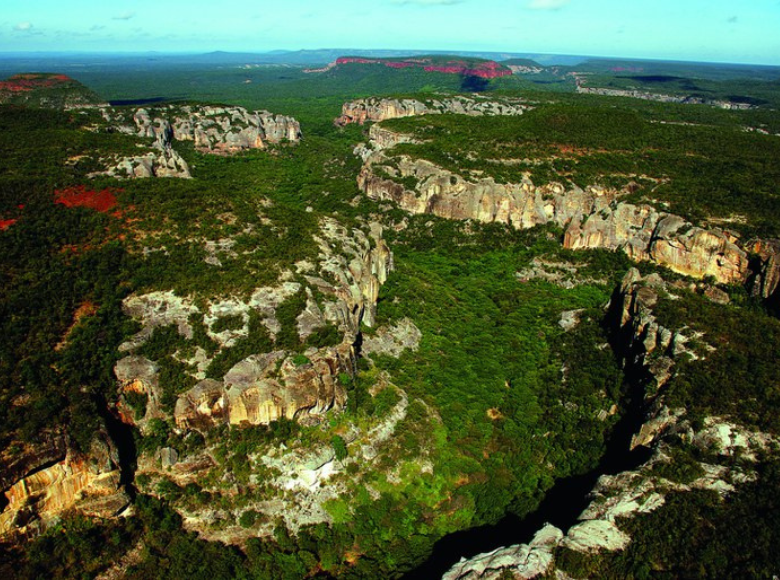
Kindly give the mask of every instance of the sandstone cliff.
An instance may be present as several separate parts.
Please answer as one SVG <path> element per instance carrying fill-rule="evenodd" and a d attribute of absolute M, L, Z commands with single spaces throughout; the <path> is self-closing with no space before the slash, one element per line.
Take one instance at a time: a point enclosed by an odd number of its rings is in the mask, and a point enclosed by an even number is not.
<path fill-rule="evenodd" d="M 670 410 L 662 404 L 662 387 L 670 378 L 676 359 L 683 353 L 696 356 L 686 345 L 687 337 L 680 329 L 673 331 L 658 324 L 652 310 L 660 293 L 671 289 L 657 274 L 642 278 L 636 269 L 631 269 L 615 292 L 610 304 L 608 319 L 613 330 L 613 341 L 618 347 L 625 365 L 645 389 L 645 403 L 648 413 L 640 430 L 633 437 L 631 446 L 653 445 L 654 452 L 649 460 L 635 469 L 601 476 L 590 493 L 590 503 L 568 530 L 561 530 L 548 524 L 538 532 L 530 543 L 508 546 L 459 562 L 444 575 L 444 580 L 496 580 L 505 578 L 528 579 L 542 577 L 568 578 L 568 574 L 557 568 L 556 559 L 562 550 L 592 554 L 623 551 L 632 542 L 625 525 L 626 520 L 654 511 L 663 506 L 670 491 L 684 492 L 696 489 L 711 490 L 723 497 L 734 491 L 739 483 L 750 481 L 754 476 L 753 465 L 761 454 L 777 445 L 777 438 L 736 424 L 723 417 L 708 417 L 696 429 L 685 417 L 684 409 Z M 713 463 L 698 462 L 698 476 L 685 483 L 664 478 L 655 467 L 675 462 L 673 449 L 680 444 L 697 448 Z M 714 457 L 729 458 L 737 454 L 746 459 L 745 463 L 738 465 L 727 459 L 715 462 Z"/>
<path fill-rule="evenodd" d="M 170 105 L 150 110 L 138 108 L 129 119 L 121 112 L 106 110 L 103 116 L 121 132 L 153 139 L 162 147 L 170 146 L 173 141 L 192 141 L 198 149 L 210 152 L 232 152 L 245 149 L 264 148 L 268 144 L 287 142 L 295 143 L 301 140 L 300 124 L 294 118 L 262 111 L 250 112 L 241 107 L 185 106 Z"/>
<path fill-rule="evenodd" d="M 190 179 L 191 173 L 188 164 L 173 147 L 176 141 L 190 141 L 202 152 L 218 154 L 229 154 L 248 149 L 264 149 L 268 144 L 297 143 L 301 138 L 300 125 L 294 118 L 262 111 L 250 112 L 241 107 L 183 106 L 171 105 L 149 110 L 141 108 L 128 112 L 105 106 L 100 108 L 103 117 L 109 124 L 109 130 L 152 140 L 151 151 L 144 154 L 126 157 L 101 158 L 100 162 L 107 169 L 90 174 L 90 176 L 106 175 L 111 177 L 124 178 L 174 177 Z"/>
<path fill-rule="evenodd" d="M 744 284 L 751 277 L 748 252 L 756 253 L 759 259 L 753 266 L 759 270 L 759 292 L 765 297 L 774 294 L 780 277 L 776 256 L 780 250 L 780 242 L 760 240 L 741 246 L 738 238 L 727 231 L 697 227 L 676 215 L 657 210 L 650 206 L 620 202 L 620 196 L 627 192 L 598 187 L 568 188 L 556 183 L 536 187 L 527 177 L 520 183 L 497 183 L 490 177 L 465 178 L 423 159 L 414 159 L 404 155 L 390 156 L 381 144 L 399 142 L 397 138 L 380 131 L 375 132 L 381 140 L 360 151 L 366 160 L 358 177 L 358 185 L 367 196 L 378 201 L 392 201 L 409 213 L 432 214 L 443 218 L 505 223 L 519 229 L 552 222 L 564 228 L 563 246 L 570 249 L 599 248 L 624 251 L 633 260 L 655 262 L 676 272 L 698 278 L 712 277 L 720 284 Z"/>
<path fill-rule="evenodd" d="M 368 121 L 377 122 L 389 119 L 421 115 L 453 113 L 475 116 L 499 116 L 520 115 L 530 108 L 527 104 L 523 104 L 519 99 L 507 99 L 499 100 L 475 97 L 458 96 L 450 98 L 433 99 L 424 102 L 415 99 L 370 98 L 357 100 L 345 103 L 342 108 L 342 115 L 335 120 L 335 124 L 341 126 L 353 123 L 363 124 Z"/>
<path fill-rule="evenodd" d="M 341 376 L 353 376 L 361 325 L 373 326 L 379 290 L 393 267 L 392 253 L 383 239 L 380 225 L 372 223 L 367 234 L 357 228 L 351 231 L 331 219 L 324 219 L 316 239 L 320 252 L 315 263 L 297 263 L 297 281 L 291 281 L 291 272 L 279 286 L 257 288 L 246 301 L 236 298 L 222 298 L 198 307 L 192 297 L 180 297 L 171 292 L 154 292 L 140 296 L 129 296 L 124 303 L 124 312 L 141 323 L 142 329 L 118 348 L 127 355 L 116 364 L 115 371 L 120 390 L 120 411 L 124 421 L 138 425 L 143 430 L 150 419 L 165 417 L 160 404 L 162 397 L 156 363 L 133 353 L 149 339 L 157 328 L 173 325 L 185 340 L 191 340 L 195 334 L 190 318 L 202 316 L 206 334 L 222 349 L 229 349 L 240 339 L 249 335 L 249 313 L 254 312 L 273 340 L 282 329 L 275 310 L 291 297 L 305 293 L 306 306 L 296 319 L 297 334 L 303 340 L 320 328 L 331 325 L 338 329 L 342 337 L 340 345 L 321 348 L 310 348 L 299 354 L 278 350 L 256 353 L 239 362 L 218 380 L 205 378 L 211 358 L 202 348 L 197 348 L 193 359 L 182 361 L 198 369 L 191 375 L 200 382 L 178 397 L 172 417 L 180 430 L 204 429 L 223 424 L 265 424 L 284 418 L 306 423 L 319 421 L 328 412 L 342 409 L 347 399 Z M 234 316 L 243 321 L 242 326 L 214 333 L 214 325 L 222 316 Z M 127 401 L 137 394 L 146 398 L 145 413 L 138 417 Z"/>
<path fill-rule="evenodd" d="M 79 454 L 68 448 L 61 438 L 55 438 L 24 455 L 27 462 L 24 470 L 3 467 L 2 472 L 5 476 L 3 487 L 6 504 L 0 515 L 0 538 L 34 533 L 44 530 L 48 524 L 67 511 L 73 510 L 86 515 L 108 518 L 118 515 L 130 502 L 129 497 L 120 484 L 121 476 L 117 451 L 108 436 L 103 433 L 98 433 L 88 454 Z M 38 460 L 31 463 L 31 457 Z"/>

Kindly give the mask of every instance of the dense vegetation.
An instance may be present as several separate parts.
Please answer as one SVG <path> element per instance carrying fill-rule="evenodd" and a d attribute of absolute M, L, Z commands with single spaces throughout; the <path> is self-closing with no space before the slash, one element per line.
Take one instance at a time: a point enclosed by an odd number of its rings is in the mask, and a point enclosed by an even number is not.
<path fill-rule="evenodd" d="M 595 184 L 616 187 L 632 185 L 632 194 L 621 199 L 628 201 L 654 203 L 697 222 L 729 220 L 729 227 L 751 234 L 775 235 L 779 232 L 780 200 L 776 189 L 780 180 L 776 160 L 780 155 L 780 143 L 776 137 L 743 132 L 743 127 L 724 127 L 717 113 L 695 121 L 660 122 L 655 107 L 606 107 L 596 104 L 564 103 L 537 108 L 520 117 L 501 118 L 489 117 L 463 119 L 449 115 L 395 119 L 382 124 L 391 129 L 415 134 L 424 143 L 398 145 L 390 153 L 424 158 L 468 178 L 473 170 L 493 177 L 500 182 L 520 183 L 526 173 L 537 186 L 556 180 L 582 187 Z"/>
<path fill-rule="evenodd" d="M 207 578 L 396 577 L 420 564 L 442 534 L 532 511 L 556 480 L 593 469 L 626 405 L 627 386 L 602 324 L 604 304 L 630 264 L 622 252 L 566 252 L 559 248 L 560 232 L 541 228 L 520 232 L 502 226 L 459 223 L 423 216 L 412 217 L 360 197 L 354 180 L 360 164 L 350 151 L 364 136 L 360 127 L 333 128 L 343 97 L 460 88 L 458 76 L 408 71 L 400 88 L 395 77 L 354 66 L 333 71 L 307 74 L 293 68 L 180 72 L 152 78 L 104 75 L 94 85 L 112 98 L 150 96 L 194 97 L 296 115 L 303 122 L 304 140 L 299 146 L 214 158 L 177 143 L 193 170 L 194 180 L 86 181 L 96 152 L 137 151 L 130 137 L 80 129 L 98 120 L 86 115 L 0 106 L 0 219 L 10 223 L 0 233 L 0 446 L 16 437 L 33 442 L 48 429 L 65 425 L 75 446 L 85 450 L 102 423 L 100 412 L 118 396 L 112 370 L 120 343 L 138 329 L 121 312 L 121 300 L 131 293 L 173 289 L 201 301 L 217 296 L 244 296 L 315 253 L 319 218 L 332 215 L 348 227 L 381 220 L 397 267 L 379 293 L 378 323 L 386 326 L 410 317 L 423 333 L 419 349 L 396 358 L 377 355 L 362 360 L 357 378 L 343 377 L 350 396 L 346 413 L 319 428 L 281 421 L 267 428 L 217 429 L 207 436 L 179 436 L 159 418 L 136 441 L 140 453 L 171 445 L 182 453 L 209 445 L 233 484 L 245 487 L 251 475 L 247 457 L 273 443 L 293 447 L 325 442 L 343 462 L 352 451 L 342 435 L 349 421 L 369 425 L 395 408 L 401 396 L 391 387 L 369 395 L 381 371 L 409 396 L 408 412 L 376 471 L 350 466 L 348 492 L 326 506 L 334 523 L 305 526 L 296 537 L 275 520 L 273 537 L 249 539 L 242 550 L 204 541 L 185 531 L 174 505 L 209 506 L 227 500 L 196 483 L 180 486 L 166 479 L 136 498 L 133 517 L 102 523 L 71 515 L 24 548 L 2 547 L 0 574 L 23 577 L 81 577 L 95 574 L 137 547 L 123 564 L 133 578 Z M 744 233 L 778 233 L 778 139 L 741 132 L 741 126 L 762 120 L 765 112 L 734 112 L 614 99 L 536 93 L 538 109 L 520 118 L 464 119 L 451 116 L 397 120 L 387 125 L 432 139 L 429 144 L 400 146 L 397 151 L 428 158 L 464 175 L 475 168 L 510 182 L 529 170 L 537 181 L 566 180 L 579 185 L 639 183 L 634 200 L 652 197 L 693 219 L 745 215 Z M 776 569 L 773 553 L 776 465 L 767 464 L 758 478 L 723 506 L 705 492 L 671 495 L 665 507 L 628 525 L 637 539 L 626 553 L 604 561 L 560 554 L 573 576 L 760 575 Z M 683 320 L 717 350 L 702 361 L 682 362 L 666 393 L 671 404 L 687 406 L 694 422 L 713 414 L 729 415 L 750 426 L 777 432 L 776 353 L 780 329 L 757 302 L 734 291 L 734 305 L 718 306 L 683 291 L 678 300 L 662 299 L 657 308 L 660 323 L 676 329 Z M 248 336 L 216 354 L 206 373 L 216 379 L 245 357 L 277 347 L 296 352 L 295 365 L 308 363 L 301 350 L 341 340 L 332 326 L 301 342 L 293 325 L 306 302 L 302 291 L 286 300 L 277 311 L 281 329 L 274 342 L 255 316 L 250 315 Z M 157 330 L 139 352 L 159 362 L 166 410 L 194 381 L 171 353 L 188 345 L 170 328 Z M 109 213 L 54 204 L 56 189 L 87 184 L 114 194 L 118 205 Z M 678 464 L 658 475 L 686 481 L 695 476 L 699 464 L 681 451 Z M 559 283 L 517 276 L 536 260 L 561 273 Z M 228 238 L 236 243 L 216 267 L 205 262 L 206 244 Z M 213 355 L 218 350 L 196 315 L 194 343 Z M 265 514 L 248 508 L 237 522 L 246 530 L 265 522 Z M 240 316 L 225 316 L 210 328 L 216 332 L 241 327 Z M 578 309 L 579 325 L 567 332 L 560 325 L 561 313 Z M 504 158 L 541 159 L 543 163 L 516 166 L 485 163 Z M 746 522 L 757 519 L 758 542 L 746 547 Z M 137 418 L 144 413 L 146 397 L 127 399 Z M 515 79 L 491 81 L 491 87 L 510 90 Z"/>

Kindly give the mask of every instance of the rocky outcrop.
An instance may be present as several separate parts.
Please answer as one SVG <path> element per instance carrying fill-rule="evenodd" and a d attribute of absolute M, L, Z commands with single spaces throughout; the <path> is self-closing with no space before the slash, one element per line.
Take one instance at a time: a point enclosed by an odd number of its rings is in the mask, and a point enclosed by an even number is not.
<path fill-rule="evenodd" d="M 592 94 L 606 96 L 627 97 L 666 103 L 693 104 L 704 104 L 730 110 L 744 110 L 756 108 L 755 106 L 748 103 L 731 101 L 719 99 L 712 99 L 689 95 L 682 96 L 653 93 L 632 89 L 618 89 L 594 87 L 586 87 L 582 85 L 582 79 L 577 78 L 577 84 L 576 91 L 581 94 Z"/>
<path fill-rule="evenodd" d="M 235 365 L 225 376 L 222 382 L 206 379 L 178 398 L 174 414 L 175 423 L 179 429 L 206 429 L 219 424 L 248 425 L 268 424 L 281 418 L 286 418 L 304 423 L 317 422 L 327 411 L 344 408 L 346 392 L 338 377 L 342 372 L 350 376 L 354 373 L 351 346 L 347 344 L 312 352 L 308 350 L 306 356 L 289 357 L 282 351 L 253 355 Z"/>
<path fill-rule="evenodd" d="M 704 229 L 695 227 L 678 216 L 656 211 L 651 206 L 621 203 L 593 215 L 584 216 L 573 219 L 564 236 L 564 247 L 573 249 L 590 248 L 622 249 L 630 258 L 639 261 L 652 261 L 663 265 L 676 272 L 698 278 L 713 276 L 719 283 L 738 284 L 746 282 L 748 271 L 748 257 L 746 252 L 737 245 L 737 238 L 719 229 Z"/>
<path fill-rule="evenodd" d="M 362 353 L 368 355 L 373 354 L 386 355 L 398 358 L 405 350 L 416 351 L 422 337 L 422 333 L 411 319 L 405 318 L 400 320 L 392 326 L 379 328 L 374 335 L 363 335 Z"/>
<path fill-rule="evenodd" d="M 324 293 L 335 295 L 338 301 L 325 312 L 335 318 L 346 334 L 345 341 L 354 343 L 360 331 L 360 323 L 373 327 L 375 323 L 377 301 L 380 287 L 385 283 L 389 274 L 394 268 L 392 253 L 383 238 L 381 226 L 377 223 L 371 224 L 369 237 L 359 230 L 348 231 L 332 219 L 325 219 L 322 225 L 321 235 L 316 238 L 320 248 L 320 259 L 319 270 L 321 277 L 307 276 L 307 281 Z"/>
<path fill-rule="evenodd" d="M 108 168 L 104 171 L 90 174 L 90 177 L 101 175 L 112 177 L 129 179 L 159 177 L 192 178 L 188 164 L 175 150 L 168 148 L 155 152 L 150 152 L 141 156 L 125 157 L 110 163 Z"/>
<path fill-rule="evenodd" d="M 774 239 L 770 240 L 753 240 L 746 246 L 746 250 L 755 256 L 754 264 L 751 264 L 755 277 L 752 286 L 753 294 L 766 299 L 778 299 L 778 286 L 780 286 L 780 240 Z"/>
<path fill-rule="evenodd" d="M 0 537 L 29 534 L 43 530 L 50 522 L 70 509 L 86 515 L 106 518 L 118 515 L 129 503 L 129 497 L 120 484 L 121 477 L 118 454 L 110 439 L 104 434 L 97 435 L 88 454 L 79 454 L 70 449 L 65 450 L 62 456 L 60 446 L 55 446 L 57 457 L 30 469 L 20 477 L 14 477 L 15 481 L 5 489 L 6 506 L 0 515 Z M 43 457 L 49 454 L 45 452 L 36 456 Z M 6 475 L 11 472 L 2 469 Z"/>
<path fill-rule="evenodd" d="M 738 239 L 727 231 L 697 227 L 678 216 L 657 210 L 650 206 L 621 203 L 618 198 L 625 192 L 597 187 L 580 188 L 553 183 L 537 187 L 527 178 L 520 183 L 497 183 L 490 177 L 465 178 L 425 160 L 402 155 L 390 157 L 381 150 L 368 154 L 358 178 L 358 186 L 371 199 L 392 201 L 410 213 L 437 215 L 442 218 L 505 223 L 517 228 L 527 228 L 551 222 L 565 228 L 563 246 L 570 249 L 599 248 L 624 251 L 633 260 L 656 262 L 676 272 L 698 278 L 711 277 L 722 284 L 743 284 L 750 278 L 748 251 L 759 253 L 760 291 L 765 296 L 775 292 L 780 275 L 777 258 L 780 242 L 756 241 L 743 250 Z"/>
<path fill-rule="evenodd" d="M 463 559 L 449 570 L 441 580 L 501 580 L 506 577 L 506 571 L 511 572 L 512 578 L 525 580 L 536 578 L 545 574 L 550 568 L 554 561 L 554 551 L 563 539 L 563 535 L 560 529 L 549 524 L 538 531 L 530 543 L 501 548 L 485 554 L 481 554 L 469 560 Z"/>
<path fill-rule="evenodd" d="M 495 222 L 506 223 L 521 229 L 553 221 L 562 226 L 578 218 L 608 209 L 611 203 L 617 199 L 621 192 L 595 186 L 584 189 L 572 188 L 568 190 L 558 183 L 537 187 L 528 178 L 519 183 L 502 184 L 489 177 L 469 180 L 423 159 L 413 159 L 407 156 L 388 157 L 381 151 L 370 157 L 363 167 L 358 177 L 358 185 L 372 200 L 391 200 L 410 213 L 431 214 L 450 219 L 471 219 L 485 223 Z M 409 189 L 400 181 L 417 183 L 415 188 Z"/>
<path fill-rule="evenodd" d="M 344 103 L 342 109 L 342 115 L 335 120 L 336 125 L 342 126 L 352 123 L 378 122 L 389 119 L 421 115 L 440 114 L 448 113 L 475 116 L 514 116 L 522 114 L 531 107 L 516 99 L 504 99 L 500 100 L 475 97 L 457 96 L 457 97 L 434 99 L 423 101 L 415 99 L 372 98 L 362 99 Z"/>
<path fill-rule="evenodd" d="M 296 265 L 301 282 L 287 280 L 278 286 L 257 288 L 246 301 L 238 298 L 223 298 L 210 303 L 203 313 L 193 298 L 176 296 L 173 292 L 154 292 L 124 299 L 124 312 L 139 322 L 143 328 L 118 348 L 127 355 L 114 367 L 120 390 L 120 411 L 124 421 L 144 427 L 149 419 L 160 417 L 160 393 L 157 363 L 132 353 L 150 339 L 156 328 L 175 326 L 180 336 L 189 341 L 194 335 L 194 326 L 202 315 L 205 334 L 221 349 L 231 348 L 237 340 L 248 335 L 250 314 L 256 315 L 274 341 L 282 328 L 275 311 L 284 302 L 305 290 L 306 306 L 296 319 L 298 334 L 302 341 L 318 329 L 329 325 L 338 329 L 343 338 L 338 346 L 309 349 L 300 354 L 277 350 L 267 353 L 259 352 L 239 362 L 218 380 L 204 378 L 208 361 L 205 351 L 187 363 L 197 365 L 199 382 L 176 401 L 173 417 L 178 428 L 205 430 L 215 425 L 266 424 L 284 418 L 305 423 L 318 422 L 327 412 L 342 409 L 346 401 L 343 376 L 353 376 L 361 325 L 374 326 L 379 290 L 393 267 L 392 253 L 383 239 L 380 225 L 371 224 L 368 235 L 359 229 L 349 230 L 332 219 L 324 219 L 316 241 L 320 249 L 316 263 L 302 262 Z M 131 393 L 148 397 L 143 418 L 133 416 L 129 400 L 135 397 Z M 235 317 L 236 326 L 215 332 L 216 323 L 225 316 Z"/>
<path fill-rule="evenodd" d="M 130 120 L 120 113 L 107 111 L 103 115 L 121 132 L 155 140 L 160 148 L 169 148 L 174 141 L 193 141 L 196 148 L 208 152 L 220 152 L 229 153 L 247 149 L 264 148 L 269 144 L 277 144 L 285 142 L 295 143 L 301 140 L 300 124 L 293 118 L 264 111 L 250 112 L 241 107 L 185 106 L 172 105 L 149 110 L 142 108 L 135 111 Z"/>
<path fill-rule="evenodd" d="M 190 141 L 202 152 L 228 154 L 248 149 L 265 148 L 268 144 L 297 143 L 301 138 L 300 124 L 294 118 L 262 111 L 250 112 L 241 107 L 179 106 L 172 105 L 149 110 L 140 108 L 131 113 L 105 106 L 100 108 L 104 118 L 109 124 L 109 130 L 152 140 L 151 151 L 141 155 L 100 160 L 106 169 L 90 174 L 91 177 L 104 175 L 120 178 L 176 177 L 181 178 L 192 178 L 188 163 L 173 148 L 176 141 Z"/>

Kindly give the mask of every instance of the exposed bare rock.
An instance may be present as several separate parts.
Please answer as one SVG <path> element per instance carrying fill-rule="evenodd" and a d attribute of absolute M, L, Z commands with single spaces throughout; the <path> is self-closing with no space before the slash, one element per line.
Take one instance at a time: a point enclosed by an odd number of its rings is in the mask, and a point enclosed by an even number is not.
<path fill-rule="evenodd" d="M 264 287 L 256 289 L 252 294 L 248 303 L 251 308 L 257 310 L 263 318 L 262 322 L 272 336 L 275 337 L 277 333 L 281 331 L 281 326 L 276 317 L 276 308 L 284 301 L 298 292 L 301 288 L 300 283 L 287 281 L 276 287 Z"/>
<path fill-rule="evenodd" d="M 120 385 L 120 398 L 117 406 L 121 418 L 125 423 L 138 426 L 143 432 L 150 419 L 165 417 L 160 408 L 162 392 L 160 388 L 158 374 L 159 368 L 157 364 L 143 357 L 133 355 L 125 357 L 117 362 L 114 369 L 114 373 Z M 143 395 L 147 397 L 146 411 L 143 417 L 137 417 L 127 401 L 127 397 L 131 392 Z"/>
<path fill-rule="evenodd" d="M 313 332 L 327 324 L 324 314 L 314 298 L 310 289 L 306 288 L 307 296 L 306 306 L 304 310 L 297 318 L 297 323 L 298 333 L 301 339 L 305 341 Z"/>
<path fill-rule="evenodd" d="M 536 578 L 545 574 L 550 568 L 554 560 L 553 551 L 560 543 L 563 538 L 562 531 L 548 523 L 544 528 L 538 531 L 530 543 L 500 548 L 486 554 L 481 554 L 469 560 L 463 559 L 449 570 L 441 580 L 499 580 L 506 577 L 504 573 L 509 572 L 512 578 L 525 580 Z"/>
<path fill-rule="evenodd" d="M 336 282 L 331 283 L 321 278 L 307 277 L 308 281 L 326 293 L 337 296 L 337 302 L 326 315 L 341 327 L 352 338 L 346 339 L 353 343 L 359 332 L 361 322 L 372 328 L 375 322 L 376 305 L 380 286 L 386 281 L 389 273 L 393 268 L 393 260 L 392 253 L 382 237 L 381 227 L 377 224 L 372 224 L 370 238 L 359 230 L 348 231 L 333 220 L 327 218 L 323 223 L 320 236 L 316 238 L 320 248 L 320 274 Z"/>
<path fill-rule="evenodd" d="M 694 445 L 702 449 L 714 451 L 722 455 L 730 457 L 737 455 L 752 462 L 757 460 L 757 452 L 765 451 L 773 447 L 777 447 L 778 439 L 768 434 L 751 430 L 720 417 L 709 417 L 704 420 L 704 426 L 702 430 L 694 434 L 691 441 Z"/>
<path fill-rule="evenodd" d="M 141 295 L 133 295 L 123 300 L 123 310 L 125 314 L 137 320 L 143 325 L 143 329 L 128 341 L 119 346 L 119 351 L 124 352 L 133 350 L 147 341 L 157 327 L 176 325 L 179 334 L 189 339 L 193 337 L 193 330 L 188 321 L 190 315 L 197 313 L 198 309 L 192 303 L 190 299 L 177 296 L 173 291 L 159 291 Z"/>
<path fill-rule="evenodd" d="M 529 266 L 517 272 L 516 276 L 519 281 L 526 282 L 533 280 L 543 280 L 554 284 L 563 288 L 570 289 L 580 285 L 589 284 L 604 284 L 605 280 L 586 277 L 579 274 L 580 266 L 564 261 L 560 261 L 548 260 L 541 256 L 537 256 L 530 262 Z"/>
<path fill-rule="evenodd" d="M 339 373 L 353 374 L 351 345 L 343 344 L 337 347 L 308 351 L 306 359 L 302 361 L 281 351 L 265 354 L 253 355 L 235 365 L 225 376 L 222 382 L 206 379 L 179 397 L 175 407 L 174 418 L 179 429 L 205 429 L 222 424 L 265 424 L 283 418 L 305 422 L 318 421 L 327 411 L 342 409 L 346 401 L 346 393 L 339 380 Z"/>
<path fill-rule="evenodd" d="M 207 329 L 207 335 L 223 347 L 232 347 L 240 338 L 248 336 L 249 332 L 249 314 L 250 306 L 236 299 L 229 299 L 212 303 L 209 308 L 203 319 Z M 216 323 L 223 317 L 237 316 L 241 318 L 242 324 L 240 328 L 222 330 L 216 333 L 213 328 Z"/>
<path fill-rule="evenodd" d="M 507 223 L 517 228 L 528 228 L 552 221 L 561 225 L 568 224 L 574 217 L 592 214 L 608 207 L 620 192 L 596 187 L 566 191 L 562 185 L 553 183 L 543 187 L 536 187 L 528 180 L 518 184 L 498 184 L 491 177 L 469 181 L 426 160 L 414 159 L 404 155 L 390 158 L 379 152 L 368 159 L 358 177 L 358 185 L 371 199 L 393 201 L 410 213 L 431 214 L 450 219 L 472 219 L 482 222 Z M 394 175 L 400 180 L 412 180 L 418 185 L 411 191 L 400 183 L 381 174 L 387 175 Z"/>
<path fill-rule="evenodd" d="M 564 247 L 573 249 L 600 248 L 623 251 L 633 260 L 657 262 L 679 273 L 701 278 L 711 276 L 721 284 L 742 284 L 748 279 L 748 253 L 738 245 L 738 240 L 725 231 L 695 227 L 678 216 L 658 211 L 650 206 L 619 203 L 619 197 L 624 192 L 595 187 L 567 189 L 555 183 L 537 187 L 527 179 L 520 183 L 500 184 L 491 178 L 465 179 L 426 160 L 400 155 L 389 158 L 381 150 L 371 153 L 364 149 L 365 163 L 358 177 L 358 185 L 370 199 L 393 201 L 406 211 L 418 214 L 434 214 L 442 218 L 506 223 L 520 229 L 551 222 L 565 228 Z M 763 242 L 753 246 L 763 249 L 766 255 L 761 293 L 768 295 L 774 291 L 780 275 L 774 256 L 780 245 Z"/>
<path fill-rule="evenodd" d="M 108 162 L 109 167 L 104 171 L 90 174 L 90 177 L 101 175 L 126 179 L 160 177 L 188 178 L 192 177 L 188 164 L 175 150 L 169 148 L 162 150 L 148 153 L 142 156 L 126 157 Z"/>
<path fill-rule="evenodd" d="M 179 397 L 175 405 L 174 416 L 177 426 L 181 429 L 192 429 L 205 430 L 217 424 L 225 423 L 226 418 L 224 385 L 222 381 L 211 379 L 204 379 Z"/>
<path fill-rule="evenodd" d="M 579 325 L 580 321 L 580 316 L 584 310 L 580 309 L 576 309 L 562 312 L 561 317 L 558 324 L 564 331 L 569 331 L 575 328 Z"/>
<path fill-rule="evenodd" d="M 60 431 L 47 431 L 39 435 L 40 443 L 34 444 L 20 441 L 16 441 L 0 451 L 0 490 L 6 490 L 13 484 L 23 478 L 25 474 L 32 473 L 44 467 L 58 462 L 64 459 L 67 451 L 67 443 L 66 438 Z"/>
<path fill-rule="evenodd" d="M 780 284 L 780 240 L 772 240 L 754 240 L 749 243 L 747 247 L 748 251 L 754 254 L 759 258 L 760 262 L 755 273 L 755 280 L 753 286 L 753 293 L 764 298 L 776 297 L 778 288 Z"/>
<path fill-rule="evenodd" d="M 329 349 L 309 355 L 309 362 L 298 365 L 292 358 L 284 359 L 284 353 L 272 353 L 268 355 L 251 357 L 239 363 L 225 375 L 225 404 L 230 424 L 267 424 L 282 417 L 301 420 L 306 416 L 318 417 L 335 406 L 341 408 L 346 401 L 346 393 L 338 381 L 338 373 L 344 372 L 352 373 L 350 345 L 345 347 Z"/>
<path fill-rule="evenodd" d="M 400 320 L 393 326 L 378 329 L 374 335 L 364 335 L 362 348 L 362 352 L 367 355 L 373 354 L 390 355 L 388 356 L 398 357 L 406 350 L 416 351 L 419 347 L 419 343 L 422 337 L 422 333 L 410 319 L 405 318 Z"/>
<path fill-rule="evenodd" d="M 118 456 L 115 449 L 106 436 L 101 436 L 94 439 L 90 453 L 84 457 L 69 450 L 53 464 L 45 464 L 28 472 L 12 484 L 4 493 L 8 504 L 0 515 L 0 537 L 28 533 L 44 529 L 48 523 L 70 509 L 74 509 L 86 515 L 101 517 L 114 517 L 129 504 L 129 497 L 120 487 L 120 476 Z"/>
<path fill-rule="evenodd" d="M 453 113 L 477 116 L 499 116 L 520 115 L 531 107 L 517 99 L 493 99 L 474 97 L 457 96 L 449 98 L 433 99 L 424 102 L 416 99 L 369 98 L 344 103 L 341 116 L 335 120 L 335 124 L 341 126 L 353 123 L 363 124 L 368 121 L 377 122 L 388 119 L 420 115 Z"/>
<path fill-rule="evenodd" d="M 630 537 L 616 526 L 614 522 L 606 520 L 587 520 L 570 529 L 564 542 L 564 546 L 579 552 L 597 552 L 601 550 L 615 551 L 624 549 L 630 543 Z"/>
<path fill-rule="evenodd" d="M 718 229 L 706 230 L 695 227 L 678 216 L 655 211 L 652 207 L 622 203 L 583 219 L 574 219 L 567 229 L 564 239 L 564 247 L 573 249 L 592 248 L 622 249 L 630 258 L 639 261 L 651 261 L 664 265 L 677 272 L 699 278 L 711 276 L 721 283 L 743 283 L 747 277 L 748 266 L 747 253 L 736 245 L 736 239 Z"/>
<path fill-rule="evenodd" d="M 293 118 L 264 111 L 250 112 L 241 107 L 185 106 L 171 106 L 156 107 L 151 112 L 143 108 L 136 110 L 131 119 L 127 119 L 123 114 L 117 111 L 105 111 L 104 116 L 121 132 L 154 139 L 161 148 L 170 148 L 173 141 L 193 141 L 197 148 L 207 151 L 228 153 L 246 149 L 263 148 L 269 143 L 298 142 L 301 138 L 300 124 Z"/>

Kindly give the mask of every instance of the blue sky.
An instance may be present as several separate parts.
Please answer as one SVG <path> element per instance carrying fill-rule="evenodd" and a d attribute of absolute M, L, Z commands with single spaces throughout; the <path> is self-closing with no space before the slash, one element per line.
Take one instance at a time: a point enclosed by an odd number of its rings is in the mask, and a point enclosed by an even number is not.
<path fill-rule="evenodd" d="M 369 48 L 437 50 L 482 50 L 774 64 L 780 64 L 780 0 L 361 0 L 287 0 L 278 3 L 259 0 L 119 0 L 114 3 L 92 0 L 3 0 L 0 9 L 0 51 L 146 51 L 207 52 L 215 50 L 257 52 L 276 49 Z"/>

